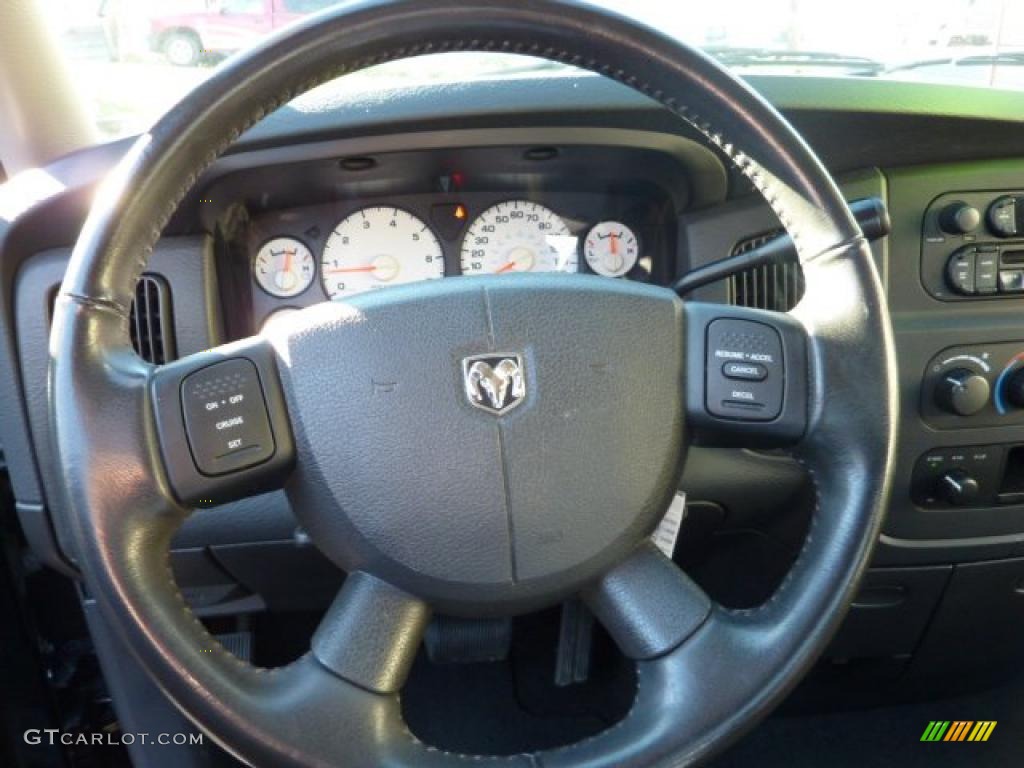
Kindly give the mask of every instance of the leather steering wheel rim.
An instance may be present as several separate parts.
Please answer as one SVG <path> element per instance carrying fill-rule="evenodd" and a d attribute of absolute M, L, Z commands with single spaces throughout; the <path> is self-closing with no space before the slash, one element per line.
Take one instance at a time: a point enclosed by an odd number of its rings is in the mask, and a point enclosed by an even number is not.
<path fill-rule="evenodd" d="M 697 128 L 738 166 L 770 204 L 796 243 L 805 273 L 807 294 L 793 315 L 806 331 L 809 402 L 806 433 L 794 452 L 814 478 L 818 501 L 804 548 L 783 584 L 763 606 L 740 612 L 702 603 L 699 590 L 666 560 L 643 548 L 590 589 L 594 609 L 637 663 L 638 691 L 626 719 L 590 740 L 553 750 L 495 760 L 538 766 L 687 765 L 721 749 L 764 716 L 812 664 L 838 626 L 871 554 L 891 480 L 897 407 L 893 350 L 883 290 L 868 248 L 830 176 L 791 127 L 755 93 L 704 55 L 633 21 L 583 5 L 537 0 L 511 4 L 489 0 L 349 4 L 317 15 L 228 62 L 140 138 L 102 188 L 77 243 L 59 296 L 51 340 L 51 407 L 63 482 L 63 510 L 70 518 L 82 575 L 104 614 L 167 694 L 190 718 L 234 754 L 253 765 L 454 765 L 469 759 L 420 744 L 402 722 L 394 669 L 358 684 L 331 673 L 315 652 L 280 670 L 259 670 L 234 658 L 212 640 L 179 596 L 168 565 L 169 542 L 188 511 L 173 499 L 154 430 L 153 369 L 132 353 L 127 322 L 137 280 L 166 222 L 202 172 L 249 126 L 306 90 L 343 74 L 389 60 L 444 51 L 500 51 L 533 55 L 590 69 L 644 93 Z M 386 604 L 395 619 L 399 667 L 414 648 L 430 611 L 404 594 L 357 573 L 346 602 L 357 604 L 364 589 Z M 668 640 L 659 635 L 665 622 L 650 621 L 651 607 L 684 623 L 701 604 L 698 621 Z M 878 387 L 865 396 L 865 381 Z"/>

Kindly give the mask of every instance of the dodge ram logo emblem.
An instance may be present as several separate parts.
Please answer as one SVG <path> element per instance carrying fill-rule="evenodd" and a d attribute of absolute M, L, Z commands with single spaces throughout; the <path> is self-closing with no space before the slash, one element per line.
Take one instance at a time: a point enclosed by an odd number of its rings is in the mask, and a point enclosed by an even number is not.
<path fill-rule="evenodd" d="M 465 393 L 471 405 L 495 414 L 503 414 L 520 404 L 525 397 L 526 391 L 523 362 L 521 355 L 505 354 L 481 355 L 464 358 L 462 362 Z"/>

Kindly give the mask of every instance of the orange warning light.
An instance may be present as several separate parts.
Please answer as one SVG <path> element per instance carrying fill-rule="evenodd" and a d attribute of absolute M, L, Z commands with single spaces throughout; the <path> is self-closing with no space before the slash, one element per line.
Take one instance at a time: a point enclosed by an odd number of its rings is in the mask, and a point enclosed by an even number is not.
<path fill-rule="evenodd" d="M 467 212 L 465 206 L 461 204 L 458 204 L 455 209 L 454 214 L 455 218 L 461 220 L 467 218 Z"/>

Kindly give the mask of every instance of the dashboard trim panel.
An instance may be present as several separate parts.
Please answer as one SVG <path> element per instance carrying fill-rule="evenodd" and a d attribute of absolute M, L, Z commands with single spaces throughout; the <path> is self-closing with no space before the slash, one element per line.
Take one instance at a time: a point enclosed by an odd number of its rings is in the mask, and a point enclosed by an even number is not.
<path fill-rule="evenodd" d="M 573 146 L 603 146 L 654 150 L 671 156 L 686 169 L 692 180 L 690 206 L 703 207 L 723 201 L 728 193 L 728 175 L 720 158 L 706 146 L 685 137 L 656 131 L 595 127 L 516 127 L 462 129 L 339 139 L 263 149 L 252 149 L 222 156 L 204 177 L 203 186 L 211 185 L 222 177 L 241 170 L 327 158 L 424 150 L 504 146 L 556 145 Z"/>

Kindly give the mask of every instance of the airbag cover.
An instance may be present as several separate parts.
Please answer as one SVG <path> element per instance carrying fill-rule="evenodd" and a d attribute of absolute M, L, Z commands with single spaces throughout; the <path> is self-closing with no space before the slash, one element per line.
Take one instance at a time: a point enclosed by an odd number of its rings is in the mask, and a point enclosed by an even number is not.
<path fill-rule="evenodd" d="M 519 275 L 488 278 L 458 278 L 378 292 L 308 309 L 276 329 L 275 341 L 299 451 L 298 469 L 288 487 L 296 512 L 319 546 L 343 568 L 373 572 L 453 612 L 522 610 L 571 592 L 609 565 L 650 532 L 672 497 L 682 459 L 683 325 L 681 300 L 665 289 L 587 276 Z"/>

